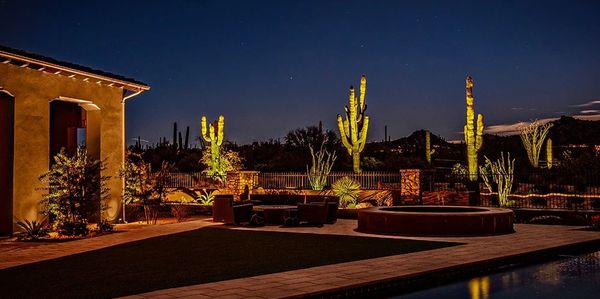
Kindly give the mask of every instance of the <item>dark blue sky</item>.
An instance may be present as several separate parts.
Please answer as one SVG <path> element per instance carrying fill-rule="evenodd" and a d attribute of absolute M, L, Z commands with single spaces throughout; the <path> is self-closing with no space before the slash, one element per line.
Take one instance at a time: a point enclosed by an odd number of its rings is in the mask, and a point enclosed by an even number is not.
<path fill-rule="evenodd" d="M 486 123 L 492 125 L 579 113 L 573 106 L 600 98 L 600 1 L 483 1 L 471 2 L 439 1 L 112 1 L 25 1 L 0 0 L 0 44 L 128 76 L 149 84 L 153 89 L 127 103 L 127 139 L 138 136 L 155 142 L 162 136 L 171 137 L 172 122 L 192 126 L 192 132 L 198 135 L 201 114 L 215 120 L 221 112 L 226 118 L 226 138 L 240 143 L 282 137 L 291 129 L 316 124 L 321 119 L 327 128 L 336 129 L 335 116 L 343 111 L 349 85 L 358 83 L 361 73 L 368 75 L 367 114 L 371 116 L 370 140 L 383 139 L 383 126 L 387 124 L 392 138 L 402 137 L 417 129 L 428 129 L 449 139 L 459 139 L 464 121 L 464 78 L 468 73 L 474 77 L 476 110 L 486 116 Z M 600 109 L 600 104 L 586 109 Z"/>

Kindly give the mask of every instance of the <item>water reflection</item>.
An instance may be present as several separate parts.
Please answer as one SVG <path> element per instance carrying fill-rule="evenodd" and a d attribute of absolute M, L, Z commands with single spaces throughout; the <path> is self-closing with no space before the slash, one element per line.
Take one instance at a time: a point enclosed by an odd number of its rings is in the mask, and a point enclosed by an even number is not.
<path fill-rule="evenodd" d="M 469 281 L 469 285 L 470 297 L 472 299 L 488 299 L 489 297 L 490 285 L 490 280 L 489 276 L 484 276 L 486 277 L 480 277 L 474 278 Z"/>
<path fill-rule="evenodd" d="M 517 299 L 521 298 L 526 299 L 542 298 L 547 299 L 557 298 L 561 299 L 572 298 L 596 298 L 600 292 L 600 251 L 573 257 L 565 257 L 559 260 L 543 264 L 515 269 L 487 276 L 476 277 L 465 281 L 404 295 L 397 296 L 392 298 L 406 298 L 410 299 L 423 298 L 442 298 L 487 299 L 506 298 Z"/>

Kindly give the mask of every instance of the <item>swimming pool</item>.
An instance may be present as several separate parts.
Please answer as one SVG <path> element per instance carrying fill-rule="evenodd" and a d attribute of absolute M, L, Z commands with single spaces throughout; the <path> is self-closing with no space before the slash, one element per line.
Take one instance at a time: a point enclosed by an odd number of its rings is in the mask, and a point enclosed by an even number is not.
<path fill-rule="evenodd" d="M 487 276 L 474 277 L 460 282 L 416 292 L 395 296 L 390 298 L 414 299 L 437 298 L 456 298 L 487 299 L 507 298 L 516 299 L 529 299 L 542 298 L 547 299 L 558 298 L 562 299 L 589 298 L 600 298 L 600 251 L 574 256 L 563 256 L 558 260 L 541 264 L 512 269 Z"/>

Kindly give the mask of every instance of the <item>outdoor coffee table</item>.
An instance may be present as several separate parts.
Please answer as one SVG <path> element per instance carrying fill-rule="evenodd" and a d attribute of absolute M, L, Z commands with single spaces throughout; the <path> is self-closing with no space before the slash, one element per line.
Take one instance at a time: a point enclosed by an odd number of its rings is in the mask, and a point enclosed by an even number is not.
<path fill-rule="evenodd" d="M 265 223 L 272 224 L 284 224 L 285 220 L 292 214 L 294 214 L 294 211 L 297 211 L 297 207 L 290 205 L 259 205 L 257 206 L 253 206 L 253 209 L 256 214 L 263 217 Z"/>

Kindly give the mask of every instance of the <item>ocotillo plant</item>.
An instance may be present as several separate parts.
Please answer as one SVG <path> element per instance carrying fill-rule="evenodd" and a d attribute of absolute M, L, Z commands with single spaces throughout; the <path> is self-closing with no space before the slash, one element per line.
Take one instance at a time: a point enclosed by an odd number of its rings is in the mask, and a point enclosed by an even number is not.
<path fill-rule="evenodd" d="M 534 168 L 538 168 L 539 164 L 539 157 L 543 144 L 548 133 L 550 128 L 552 127 L 552 123 L 547 123 L 543 124 L 536 120 L 529 124 L 530 125 L 525 125 L 519 128 L 520 132 L 520 136 L 523 144 L 528 156 L 529 161 Z"/>
<path fill-rule="evenodd" d="M 469 181 L 476 181 L 478 177 L 478 153 L 482 146 L 484 125 L 484 119 L 482 114 L 478 114 L 476 126 L 475 128 L 475 122 L 474 99 L 472 91 L 473 85 L 472 77 L 467 76 L 466 81 L 466 123 L 464 127 L 464 137 L 467 148 L 467 159 L 469 175 Z"/>
<path fill-rule="evenodd" d="M 205 141 L 210 143 L 211 163 L 209 166 L 209 175 L 213 175 L 218 171 L 220 163 L 221 152 L 220 147 L 223 143 L 224 129 L 224 116 L 220 115 L 218 119 L 215 123 L 207 125 L 206 117 L 202 115 L 201 122 L 201 132 L 202 136 Z"/>
<path fill-rule="evenodd" d="M 553 156 L 552 139 L 550 138 L 548 138 L 546 144 L 546 148 L 547 164 L 547 168 L 550 169 L 552 168 L 553 164 Z"/>
<path fill-rule="evenodd" d="M 312 159 L 312 164 L 310 169 L 308 165 L 306 166 L 307 170 L 307 176 L 312 189 L 315 190 L 323 190 L 326 184 L 327 178 L 331 170 L 336 159 L 335 151 L 330 152 L 325 149 L 325 143 L 322 143 L 319 150 L 316 155 L 312 147 L 309 147 Z"/>
<path fill-rule="evenodd" d="M 361 75 L 360 91 L 360 95 L 358 99 L 356 98 L 353 86 L 350 86 L 348 104 L 345 108 L 346 118 L 344 119 L 338 114 L 337 119 L 342 143 L 352 157 L 353 161 L 353 170 L 356 174 L 361 172 L 360 165 L 360 154 L 363 150 L 365 146 L 369 122 L 369 117 L 365 115 L 365 112 L 367 107 L 365 103 L 366 83 L 366 75 Z"/>
<path fill-rule="evenodd" d="M 505 159 L 503 153 L 501 153 L 501 158 L 496 161 L 492 162 L 489 158 L 485 157 L 486 162 L 484 167 L 480 167 L 480 172 L 481 170 L 483 180 L 490 193 L 494 193 L 490 179 L 490 177 L 497 186 L 497 190 L 499 202 L 499 205 L 503 207 L 509 205 L 508 197 L 512 188 L 514 171 L 515 159 L 510 160 L 510 153 L 507 154 L 507 158 Z"/>

